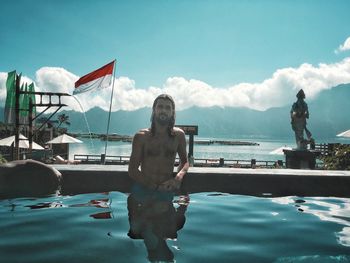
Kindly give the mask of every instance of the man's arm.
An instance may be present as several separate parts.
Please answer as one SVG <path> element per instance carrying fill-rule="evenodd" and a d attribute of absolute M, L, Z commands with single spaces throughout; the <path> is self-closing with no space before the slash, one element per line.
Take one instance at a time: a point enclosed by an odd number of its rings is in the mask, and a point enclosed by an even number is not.
<path fill-rule="evenodd" d="M 177 173 L 175 177 L 160 184 L 158 189 L 161 191 L 174 191 L 179 189 L 184 176 L 185 176 L 189 168 L 189 165 L 187 157 L 186 148 L 186 141 L 184 133 L 181 129 L 177 135 L 179 139 L 179 143 L 177 151 L 178 154 L 180 159 L 180 163 L 177 169 Z"/>
<path fill-rule="evenodd" d="M 181 182 L 183 178 L 186 174 L 189 168 L 189 164 L 187 156 L 186 145 L 186 141 L 184 132 L 181 129 L 181 132 L 179 134 L 179 140 L 178 153 L 180 161 L 179 165 L 177 169 L 177 174 L 174 179 Z"/>
<path fill-rule="evenodd" d="M 142 161 L 143 148 L 144 142 L 144 136 L 145 136 L 144 132 L 140 131 L 134 136 L 132 144 L 132 150 L 128 169 L 128 173 L 131 178 L 138 183 L 139 183 L 147 187 L 152 189 L 156 189 L 157 185 L 150 180 L 150 179 L 143 175 L 139 168 Z"/>

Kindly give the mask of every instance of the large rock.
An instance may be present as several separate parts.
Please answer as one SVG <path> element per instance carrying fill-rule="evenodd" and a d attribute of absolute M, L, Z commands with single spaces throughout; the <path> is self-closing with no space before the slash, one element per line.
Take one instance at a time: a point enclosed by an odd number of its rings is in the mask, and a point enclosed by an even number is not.
<path fill-rule="evenodd" d="M 34 160 L 19 160 L 0 165 L 0 196 L 1 198 L 25 196 L 40 196 L 55 193 L 60 187 L 62 177 L 60 172 L 56 170 L 56 169 L 45 164 Z"/>

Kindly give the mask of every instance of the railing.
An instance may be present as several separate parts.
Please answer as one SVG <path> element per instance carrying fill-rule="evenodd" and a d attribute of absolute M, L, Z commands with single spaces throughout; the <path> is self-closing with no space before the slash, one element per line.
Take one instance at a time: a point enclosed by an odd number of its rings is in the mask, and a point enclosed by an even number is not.
<path fill-rule="evenodd" d="M 257 167 L 266 168 L 276 168 L 285 166 L 285 162 L 281 160 L 273 161 L 267 160 L 258 160 L 254 159 L 248 160 L 241 160 L 218 158 L 193 158 L 193 166 L 198 167 L 224 167 L 247 168 L 259 168 Z M 77 154 L 73 156 L 75 161 L 79 161 L 83 164 L 101 164 L 103 159 L 103 155 L 95 155 Z M 105 164 L 115 164 L 119 165 L 128 164 L 130 160 L 130 156 L 115 156 L 107 155 L 105 158 Z M 175 165 L 178 165 L 180 159 L 176 158 Z"/>
<path fill-rule="evenodd" d="M 324 156 L 328 155 L 330 150 L 333 148 L 334 144 L 322 143 L 324 144 L 315 144 L 315 150 L 320 152 L 322 156 Z"/>
<path fill-rule="evenodd" d="M 343 145 L 348 145 L 350 144 L 333 143 L 325 143 L 321 144 L 316 144 L 314 149 L 321 152 L 321 156 L 326 156 L 331 155 L 334 151 L 336 147 Z"/>
<path fill-rule="evenodd" d="M 266 160 L 259 160 L 253 159 L 249 160 L 233 159 L 228 159 L 220 158 L 216 159 L 198 158 L 194 158 L 194 166 L 199 167 L 224 167 L 245 168 L 255 168 L 259 167 L 266 168 L 273 168 L 282 167 L 286 164 L 281 160 L 274 161 Z"/>
<path fill-rule="evenodd" d="M 101 164 L 103 159 L 102 155 L 90 155 L 80 154 L 76 154 L 74 155 L 74 159 L 75 161 L 79 161 L 83 164 Z M 130 159 L 130 157 L 128 156 L 119 156 L 107 155 L 105 158 L 105 164 L 128 164 Z"/>

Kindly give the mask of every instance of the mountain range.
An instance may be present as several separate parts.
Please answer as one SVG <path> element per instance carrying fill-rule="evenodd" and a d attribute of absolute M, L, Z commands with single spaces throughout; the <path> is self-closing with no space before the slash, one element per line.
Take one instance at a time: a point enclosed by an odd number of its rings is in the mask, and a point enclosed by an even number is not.
<path fill-rule="evenodd" d="M 259 111 L 246 108 L 216 107 L 205 108 L 195 107 L 176 112 L 176 124 L 183 125 L 199 125 L 199 137 L 215 137 L 238 138 L 260 137 L 261 138 L 283 138 L 294 137 L 290 122 L 290 109 L 294 100 L 291 105 L 277 108 L 271 108 L 265 111 Z M 331 138 L 342 131 L 350 129 L 350 118 L 348 114 L 350 111 L 350 84 L 343 84 L 328 90 L 323 91 L 313 100 L 309 102 L 306 98 L 309 107 L 310 117 L 308 121 L 308 128 L 313 134 L 315 139 L 320 138 Z M 145 128 L 150 126 L 151 108 L 143 108 L 135 111 L 120 111 L 112 112 L 109 133 L 114 133 L 126 135 L 132 135 L 140 129 Z M 60 112 L 67 114 L 71 125 L 67 128 L 72 132 L 76 132 L 89 133 L 88 124 L 91 132 L 98 133 L 106 133 L 108 113 L 97 107 L 95 107 L 86 112 L 87 126 L 84 115 L 79 112 L 68 110 Z M 0 121 L 3 121 L 3 108 L 0 108 Z"/>

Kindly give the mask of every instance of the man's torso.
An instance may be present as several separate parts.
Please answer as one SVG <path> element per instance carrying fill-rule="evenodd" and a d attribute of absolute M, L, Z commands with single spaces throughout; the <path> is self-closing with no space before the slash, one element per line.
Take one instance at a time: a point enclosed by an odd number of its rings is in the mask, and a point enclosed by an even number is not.
<path fill-rule="evenodd" d="M 144 135 L 144 140 L 142 156 L 141 169 L 142 173 L 146 176 L 152 178 L 152 181 L 159 184 L 173 177 L 173 170 L 179 142 L 178 137 L 175 132 L 175 136 L 169 136 L 168 134 L 160 135 L 162 136 L 156 135 L 152 136 L 149 130 L 147 130 Z"/>

